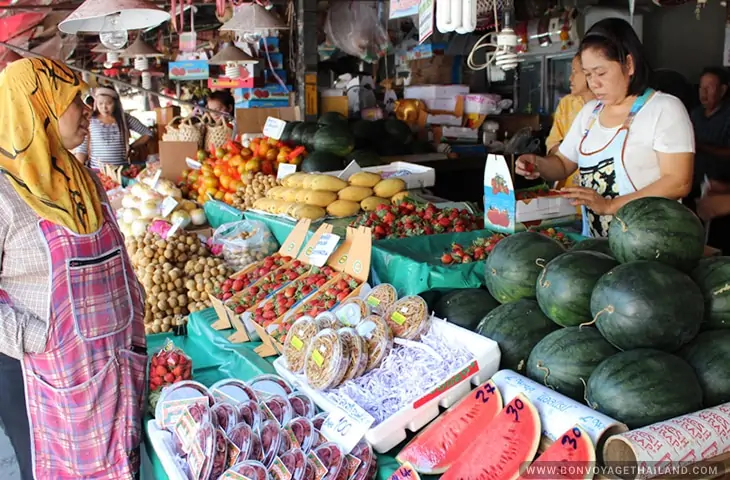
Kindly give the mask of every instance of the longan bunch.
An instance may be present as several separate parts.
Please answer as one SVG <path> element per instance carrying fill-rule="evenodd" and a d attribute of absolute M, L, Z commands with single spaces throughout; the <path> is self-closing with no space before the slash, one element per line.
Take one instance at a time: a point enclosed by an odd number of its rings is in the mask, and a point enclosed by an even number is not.
<path fill-rule="evenodd" d="M 209 296 L 219 289 L 221 284 L 234 272 L 224 263 L 223 259 L 216 257 L 200 257 L 196 259 L 188 260 L 184 268 L 185 278 L 186 278 L 185 285 L 187 291 L 188 303 L 188 309 L 193 312 L 205 309 L 212 306 Z"/>
<path fill-rule="evenodd" d="M 234 207 L 242 211 L 252 208 L 255 201 L 266 196 L 266 192 L 275 186 L 279 185 L 275 175 L 266 175 L 260 172 L 257 173 L 249 172 L 243 178 L 244 186 L 238 189 L 234 194 L 232 203 Z"/>

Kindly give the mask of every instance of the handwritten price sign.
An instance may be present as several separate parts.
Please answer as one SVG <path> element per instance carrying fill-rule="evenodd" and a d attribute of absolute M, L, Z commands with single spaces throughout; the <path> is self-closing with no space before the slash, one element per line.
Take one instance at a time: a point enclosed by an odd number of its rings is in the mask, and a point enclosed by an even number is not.
<path fill-rule="evenodd" d="M 407 462 L 400 467 L 391 475 L 390 480 L 419 480 L 420 478 L 418 474 L 415 469 Z"/>
<path fill-rule="evenodd" d="M 352 401 L 349 405 L 342 405 L 331 412 L 325 421 L 322 427 L 322 434 L 329 440 L 337 444 L 343 449 L 346 454 L 350 453 L 365 435 L 375 419 Z"/>

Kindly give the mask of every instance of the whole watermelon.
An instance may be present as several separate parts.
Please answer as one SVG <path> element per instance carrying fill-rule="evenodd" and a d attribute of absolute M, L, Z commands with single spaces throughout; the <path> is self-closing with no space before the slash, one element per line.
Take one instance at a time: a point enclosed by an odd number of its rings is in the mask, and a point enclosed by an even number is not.
<path fill-rule="evenodd" d="M 569 249 L 572 251 L 593 251 L 606 254 L 612 257 L 614 256 L 611 250 L 608 238 L 591 238 L 584 240 L 577 243 Z"/>
<path fill-rule="evenodd" d="M 576 327 L 563 328 L 550 333 L 537 343 L 530 354 L 527 365 L 526 375 L 533 380 L 541 384 L 548 386 L 561 393 L 582 403 L 585 397 L 585 384 L 597 366 L 604 360 L 615 354 L 619 351 L 605 340 L 597 329 L 590 327 Z"/>
<path fill-rule="evenodd" d="M 506 303 L 494 309 L 481 320 L 477 327 L 476 332 L 498 343 L 501 353 L 500 368 L 521 372 L 525 370 L 527 360 L 534 346 L 550 332 L 555 331 L 558 327 L 542 313 L 536 301 L 531 299 L 522 299 L 514 302 Z"/>
<path fill-rule="evenodd" d="M 473 331 L 479 323 L 487 314 L 500 305 L 485 289 L 477 288 L 472 289 L 458 289 L 444 294 L 434 306 L 433 310 L 436 316 L 462 327 Z"/>
<path fill-rule="evenodd" d="M 690 365 L 679 357 L 662 351 L 651 349 L 638 349 L 618 353 L 601 362 L 594 370 L 588 381 L 587 388 L 587 401 L 589 406 L 608 416 L 626 424 L 631 430 L 702 409 L 702 390 L 697 376 Z"/>
<path fill-rule="evenodd" d="M 702 328 L 707 330 L 720 329 L 730 329 L 730 257 L 709 257 L 701 260 L 691 274 L 692 278 L 699 287 L 704 297 L 705 305 L 704 321 Z"/>
<path fill-rule="evenodd" d="M 405 145 L 409 144 L 413 139 L 413 132 L 408 124 L 400 120 L 393 118 L 391 118 L 386 120 L 383 126 L 388 139 L 394 144 Z"/>
<path fill-rule="evenodd" d="M 322 114 L 317 121 L 319 127 L 334 125 L 345 126 L 347 125 L 347 118 L 339 112 L 327 112 Z"/>
<path fill-rule="evenodd" d="M 341 157 L 345 157 L 354 150 L 355 140 L 352 134 L 348 129 L 341 126 L 324 126 L 318 130 L 314 136 L 313 143 L 314 150 L 333 154 Z"/>
<path fill-rule="evenodd" d="M 302 137 L 308 125 L 302 122 L 297 122 L 292 129 L 289 138 L 290 142 L 296 145 L 304 145 Z"/>
<path fill-rule="evenodd" d="M 387 163 L 382 160 L 378 154 L 372 151 L 366 150 L 355 150 L 347 156 L 345 164 L 348 164 L 352 161 L 356 161 L 358 165 L 362 168 L 383 165 Z"/>
<path fill-rule="evenodd" d="M 546 264 L 559 255 L 565 252 L 565 248 L 559 242 L 539 233 L 526 231 L 514 234 L 502 239 L 494 248 L 488 257 L 485 266 L 485 282 L 489 291 L 494 298 L 502 303 L 510 302 L 524 298 L 536 298 L 536 282 L 539 275 Z"/>
<path fill-rule="evenodd" d="M 703 393 L 703 406 L 707 408 L 730 402 L 730 330 L 721 330 L 719 331 L 706 331 L 701 333 L 693 340 L 679 351 L 678 355 L 688 362 L 693 368 L 698 377 Z"/>
<path fill-rule="evenodd" d="M 638 261 L 620 265 L 601 277 L 596 284 L 591 297 L 591 311 L 597 327 L 606 339 L 621 350 L 629 350 L 639 348 L 651 348 L 673 352 L 693 339 L 700 330 L 704 311 L 704 302 L 701 291 L 689 276 L 667 265 L 658 262 Z"/>
<path fill-rule="evenodd" d="M 291 122 L 287 122 L 280 139 L 282 142 L 289 143 L 293 143 L 292 133 L 295 127 L 303 123 L 298 121 L 293 121 Z"/>
<path fill-rule="evenodd" d="M 587 250 L 585 251 L 569 251 L 558 256 L 548 263 L 538 278 L 536 288 L 536 298 L 544 314 L 559 325 L 564 327 L 580 325 L 591 321 L 591 295 L 596 282 L 606 273 L 618 265 L 617 261 L 605 254 Z"/>
<path fill-rule="evenodd" d="M 704 228 L 698 217 L 690 210 L 679 202 L 659 197 L 646 197 L 631 201 L 619 209 L 611 222 L 608 236 L 611 249 L 616 259 L 623 263 L 641 260 L 649 260 L 661 262 L 687 272 L 695 267 L 704 254 L 705 236 Z"/>
<path fill-rule="evenodd" d="M 304 145 L 307 150 L 311 152 L 314 148 L 314 144 L 313 142 L 316 134 L 319 128 L 316 123 L 311 122 L 307 122 L 303 124 L 301 131 L 301 145 Z"/>
<path fill-rule="evenodd" d="M 343 162 L 341 158 L 330 153 L 319 151 L 314 151 L 307 156 L 302 162 L 300 172 L 310 173 L 315 172 L 326 172 L 342 170 L 343 168 Z"/>
<path fill-rule="evenodd" d="M 351 130 L 355 139 L 356 145 L 356 149 L 365 149 L 372 148 L 377 142 L 381 140 L 384 135 L 384 129 L 382 123 L 362 119 L 354 122 L 351 126 Z"/>

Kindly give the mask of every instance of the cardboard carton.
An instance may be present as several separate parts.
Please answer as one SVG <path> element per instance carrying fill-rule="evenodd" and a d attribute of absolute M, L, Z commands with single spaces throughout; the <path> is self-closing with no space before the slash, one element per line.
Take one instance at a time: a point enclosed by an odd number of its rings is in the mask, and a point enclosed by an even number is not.
<path fill-rule="evenodd" d="M 297 121 L 301 119 L 298 107 L 282 107 L 280 108 L 263 108 L 235 109 L 237 133 L 241 135 L 246 134 L 261 134 L 268 117 L 274 117 L 286 121 Z"/>
<path fill-rule="evenodd" d="M 197 142 L 159 141 L 159 148 L 160 167 L 162 171 L 161 178 L 167 179 L 176 182 L 180 181 L 183 171 L 189 168 L 186 162 L 186 158 L 196 159 L 199 148 Z"/>

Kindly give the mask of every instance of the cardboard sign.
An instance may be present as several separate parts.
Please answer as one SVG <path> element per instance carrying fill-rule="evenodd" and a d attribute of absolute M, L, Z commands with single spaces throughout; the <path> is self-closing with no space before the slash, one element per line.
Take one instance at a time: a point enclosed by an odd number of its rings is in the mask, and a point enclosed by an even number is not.
<path fill-rule="evenodd" d="M 365 435 L 374 421 L 374 418 L 366 412 L 353 401 L 348 401 L 346 404 L 342 404 L 330 413 L 322 426 L 322 434 L 331 441 L 339 445 L 347 455 L 349 454 Z"/>
<path fill-rule="evenodd" d="M 264 126 L 263 131 L 263 135 L 277 140 L 280 140 L 285 128 L 286 128 L 287 122 L 274 117 L 268 117 Z"/>
<path fill-rule="evenodd" d="M 280 181 L 286 177 L 292 174 L 296 173 L 297 165 L 291 164 L 282 163 L 278 165 L 277 177 L 277 181 Z"/>

